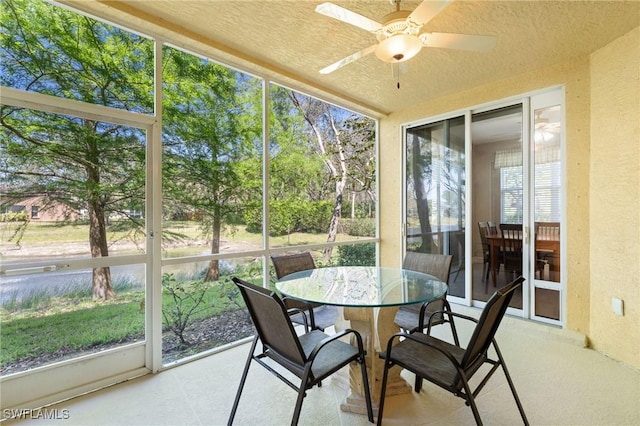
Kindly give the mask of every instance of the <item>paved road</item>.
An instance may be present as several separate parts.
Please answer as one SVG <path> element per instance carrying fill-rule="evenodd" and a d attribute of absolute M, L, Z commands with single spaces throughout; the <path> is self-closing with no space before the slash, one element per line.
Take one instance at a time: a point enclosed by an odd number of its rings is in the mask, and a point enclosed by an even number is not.
<path fill-rule="evenodd" d="M 77 291 L 80 289 L 91 289 L 91 281 L 92 275 L 91 271 L 83 270 L 79 271 L 64 271 L 48 272 L 17 276 L 6 276 L 0 277 L 0 305 L 12 300 L 20 300 L 28 296 L 35 296 L 47 293 L 51 295 L 62 295 Z M 143 287 L 144 269 L 144 265 L 127 265 L 121 266 L 111 267 L 112 280 L 116 283 L 119 279 L 126 278 L 130 281 L 139 282 Z"/>

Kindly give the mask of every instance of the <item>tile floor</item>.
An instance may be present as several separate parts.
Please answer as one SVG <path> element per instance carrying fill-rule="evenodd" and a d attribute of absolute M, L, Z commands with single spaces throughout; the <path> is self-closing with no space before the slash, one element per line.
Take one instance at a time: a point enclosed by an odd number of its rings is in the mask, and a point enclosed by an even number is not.
<path fill-rule="evenodd" d="M 554 328 L 507 316 L 499 329 L 497 338 L 531 425 L 640 425 L 640 373 L 593 350 L 583 348 L 581 338 Z M 243 345 L 152 375 L 145 376 L 48 407 L 60 416 L 67 414 L 68 419 L 58 420 L 31 419 L 5 422 L 9 424 L 102 425 L 222 425 L 226 423 L 250 344 Z M 471 410 L 460 400 L 425 381 L 422 392 L 390 397 L 385 404 L 384 425 L 474 425 Z M 296 396 L 294 391 L 254 363 L 251 368 L 234 425 L 286 425 L 290 423 Z M 310 391 L 303 405 L 300 425 L 367 425 L 366 416 L 341 412 L 339 405 L 348 393 L 334 380 Z M 480 415 L 486 425 L 516 425 L 522 422 L 502 372 L 497 372 L 477 399 Z M 454 308 L 476 316 L 480 311 L 470 308 Z M 471 328 L 462 328 L 461 336 L 470 334 Z M 413 384 L 411 375 L 405 372 L 403 376 Z"/>

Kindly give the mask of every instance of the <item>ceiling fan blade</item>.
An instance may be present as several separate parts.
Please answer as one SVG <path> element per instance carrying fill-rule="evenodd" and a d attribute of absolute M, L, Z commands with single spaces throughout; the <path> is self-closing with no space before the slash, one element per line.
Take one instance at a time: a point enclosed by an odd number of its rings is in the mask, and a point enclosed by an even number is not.
<path fill-rule="evenodd" d="M 419 36 L 425 46 L 430 47 L 444 48 L 461 50 L 485 52 L 490 50 L 495 46 L 497 39 L 492 36 L 470 35 L 450 33 L 424 33 Z"/>
<path fill-rule="evenodd" d="M 332 72 L 361 58 L 373 52 L 377 46 L 377 44 L 372 45 L 367 48 L 355 53 L 340 60 L 318 71 L 322 74 L 327 74 Z"/>
<path fill-rule="evenodd" d="M 446 7 L 450 4 L 452 0 L 424 0 L 417 8 L 412 11 L 408 18 L 408 19 L 414 22 L 415 24 L 422 25 L 428 22 Z"/>
<path fill-rule="evenodd" d="M 316 12 L 324 15 L 344 22 L 374 33 L 383 26 L 381 24 L 366 17 L 334 4 L 327 2 L 317 5 L 315 10 Z"/>

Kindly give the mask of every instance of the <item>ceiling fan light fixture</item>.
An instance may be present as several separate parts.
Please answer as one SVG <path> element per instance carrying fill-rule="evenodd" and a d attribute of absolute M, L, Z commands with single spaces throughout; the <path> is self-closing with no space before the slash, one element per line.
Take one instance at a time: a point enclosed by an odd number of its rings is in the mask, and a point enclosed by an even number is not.
<path fill-rule="evenodd" d="M 402 62 L 412 58 L 419 53 L 423 45 L 422 41 L 416 35 L 402 34 L 396 34 L 380 42 L 375 49 L 376 56 L 381 60 L 388 63 Z"/>

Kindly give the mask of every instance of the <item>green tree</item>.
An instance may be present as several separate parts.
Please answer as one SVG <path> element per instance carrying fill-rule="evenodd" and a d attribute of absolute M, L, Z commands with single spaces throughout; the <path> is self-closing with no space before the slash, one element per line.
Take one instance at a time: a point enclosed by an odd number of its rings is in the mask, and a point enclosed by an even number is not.
<path fill-rule="evenodd" d="M 327 176 L 322 159 L 317 153 L 313 145 L 309 144 L 303 116 L 291 101 L 289 90 L 275 85 L 271 87 L 270 110 L 270 160 L 269 164 L 270 186 L 270 235 L 290 234 L 294 232 L 309 231 L 313 228 L 308 226 L 310 220 L 318 221 L 311 212 L 313 205 L 324 200 L 331 191 L 330 181 Z"/>
<path fill-rule="evenodd" d="M 255 103 L 256 96 L 251 96 L 250 92 L 260 92 L 261 88 L 258 80 L 184 52 L 167 47 L 163 51 L 164 114 L 163 118 L 164 176 L 165 196 L 202 216 L 203 231 L 211 238 L 211 254 L 219 253 L 222 226 L 231 215 L 236 215 L 246 201 L 260 197 L 251 191 L 257 176 L 261 176 L 261 166 L 253 170 L 248 166 L 260 158 L 261 136 L 261 111 Z M 217 260 L 211 260 L 205 280 L 214 281 L 219 279 L 219 266 Z"/>
<path fill-rule="evenodd" d="M 144 171 L 145 151 L 143 134 L 138 130 L 101 121 L 69 117 L 3 105 L 0 114 L 2 129 L 0 148 L 1 159 L 0 172 L 5 179 L 5 200 L 11 201 L 31 196 L 42 196 L 49 203 L 63 203 L 78 211 L 86 211 L 89 219 L 89 243 L 91 257 L 108 257 L 107 230 L 108 216 L 112 213 L 126 214 L 131 206 L 141 206 L 144 199 Z M 27 0 L 4 0 L 1 21 L 0 49 L 1 59 L 1 85 L 94 104 L 140 112 L 152 112 L 153 43 L 149 40 L 43 2 Z M 115 297 L 108 266 L 93 268 L 93 298 L 108 299 Z"/>
<path fill-rule="evenodd" d="M 317 153 L 323 161 L 325 169 L 333 184 L 334 206 L 328 230 L 327 242 L 335 241 L 343 209 L 345 192 L 350 187 L 366 191 L 373 197 L 372 185 L 374 181 L 375 169 L 373 165 L 374 155 L 375 130 L 373 120 L 354 114 L 315 99 L 291 91 L 290 95 L 293 103 L 303 116 L 308 127 L 308 143 L 314 146 Z M 324 250 L 323 256 L 325 261 L 329 260 L 332 251 L 331 247 Z"/>

